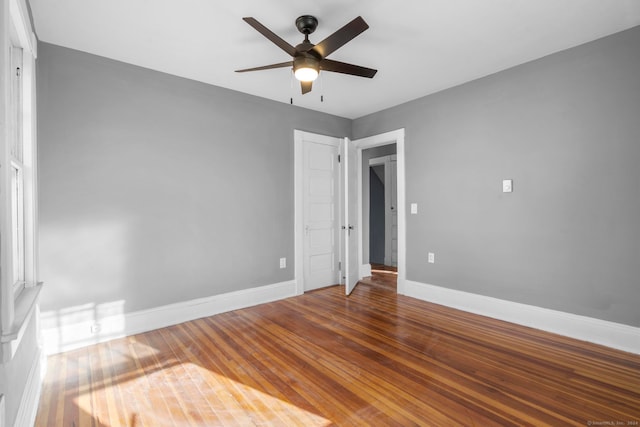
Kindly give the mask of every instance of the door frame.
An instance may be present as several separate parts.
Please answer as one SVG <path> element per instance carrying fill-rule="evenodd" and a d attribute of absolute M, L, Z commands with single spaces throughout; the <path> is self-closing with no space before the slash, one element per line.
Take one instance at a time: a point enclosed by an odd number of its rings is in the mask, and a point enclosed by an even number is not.
<path fill-rule="evenodd" d="M 304 197 L 303 192 L 304 188 L 304 158 L 303 141 L 305 135 L 312 135 L 320 137 L 337 138 L 342 140 L 339 149 L 340 156 L 344 159 L 344 154 L 345 138 L 336 137 L 298 130 L 294 130 L 294 271 L 295 295 L 301 295 L 305 292 L 304 273 Z M 337 199 L 339 216 L 338 225 L 338 239 L 340 243 L 337 245 L 338 257 L 342 267 L 339 274 L 340 284 L 343 284 L 345 249 L 342 244 L 344 231 L 342 231 L 344 206 L 343 200 L 344 188 L 344 162 L 341 162 L 339 169 L 339 194 L 336 195 Z"/>
<path fill-rule="evenodd" d="M 398 241 L 398 265 L 397 294 L 405 294 L 406 270 L 406 198 L 405 175 L 405 130 L 402 128 L 397 130 L 351 141 L 355 144 L 357 150 L 358 208 L 358 216 L 361 222 L 363 221 L 363 184 L 362 180 L 363 170 L 362 151 L 366 149 L 396 143 L 397 191 Z M 370 263 L 364 264 L 363 255 L 363 243 L 364 231 L 362 227 L 358 227 L 358 264 L 360 267 L 359 278 L 365 277 L 371 274 L 370 267 Z"/>

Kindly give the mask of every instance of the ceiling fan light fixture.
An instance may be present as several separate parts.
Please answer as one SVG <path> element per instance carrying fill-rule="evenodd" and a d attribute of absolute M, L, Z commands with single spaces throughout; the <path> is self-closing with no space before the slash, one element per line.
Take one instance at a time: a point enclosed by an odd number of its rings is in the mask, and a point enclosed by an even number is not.
<path fill-rule="evenodd" d="M 311 82 L 316 80 L 319 74 L 317 70 L 313 68 L 297 68 L 299 69 L 295 70 L 294 74 L 297 80 L 304 82 Z"/>
<path fill-rule="evenodd" d="M 294 66 L 293 64 L 294 75 L 296 79 L 302 82 L 312 82 L 316 80 L 319 74 L 319 65 L 318 61 L 314 58 L 306 57 L 299 57 L 294 59 Z"/>

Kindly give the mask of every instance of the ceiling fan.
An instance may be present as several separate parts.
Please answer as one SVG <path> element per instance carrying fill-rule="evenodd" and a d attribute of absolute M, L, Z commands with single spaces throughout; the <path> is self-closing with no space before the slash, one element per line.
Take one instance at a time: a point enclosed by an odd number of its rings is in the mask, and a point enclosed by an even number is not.
<path fill-rule="evenodd" d="M 368 24 L 359 16 L 332 34 L 316 45 L 312 44 L 309 40 L 309 34 L 313 33 L 317 27 L 318 21 L 314 16 L 304 15 L 296 18 L 296 27 L 305 37 L 303 42 L 294 47 L 267 28 L 254 18 L 246 16 L 243 20 L 291 56 L 294 60 L 259 67 L 237 70 L 235 72 L 246 72 L 288 67 L 292 67 L 295 76 L 301 83 L 301 90 L 303 95 L 311 91 L 313 82 L 318 76 L 320 71 L 328 71 L 342 73 L 357 76 L 371 78 L 376 74 L 377 70 L 328 59 L 326 57 L 369 28 Z"/>

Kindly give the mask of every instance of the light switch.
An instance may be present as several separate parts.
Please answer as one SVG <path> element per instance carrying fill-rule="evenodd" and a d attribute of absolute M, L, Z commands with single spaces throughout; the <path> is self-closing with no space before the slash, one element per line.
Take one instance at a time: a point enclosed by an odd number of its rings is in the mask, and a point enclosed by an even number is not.
<path fill-rule="evenodd" d="M 280 262 L 279 264 L 281 269 L 286 268 L 286 258 L 280 258 Z"/>
<path fill-rule="evenodd" d="M 503 193 L 509 193 L 513 191 L 513 184 L 511 179 L 507 179 L 509 180 L 503 180 L 502 183 L 502 188 Z"/>
<path fill-rule="evenodd" d="M 428 262 L 431 263 L 435 263 L 435 254 L 431 252 L 429 252 L 428 255 Z"/>
<path fill-rule="evenodd" d="M 411 215 L 412 214 L 417 214 L 418 212 L 418 207 L 417 203 L 411 203 L 410 208 Z"/>

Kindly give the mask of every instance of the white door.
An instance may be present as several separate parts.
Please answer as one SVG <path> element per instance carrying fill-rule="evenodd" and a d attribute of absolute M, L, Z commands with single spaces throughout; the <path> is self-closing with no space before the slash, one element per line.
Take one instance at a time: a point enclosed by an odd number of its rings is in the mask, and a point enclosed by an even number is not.
<path fill-rule="evenodd" d="M 345 174 L 344 194 L 345 198 L 344 207 L 345 205 L 344 213 L 345 217 L 343 223 L 345 228 L 344 232 L 345 246 L 345 288 L 346 296 L 350 294 L 357 284 L 359 279 L 358 263 L 358 235 L 357 231 L 358 223 L 358 197 L 357 190 L 358 186 L 357 165 L 357 151 L 354 143 L 345 137 Z"/>
<path fill-rule="evenodd" d="M 303 267 L 304 273 L 304 290 L 306 291 L 340 283 L 339 272 L 339 220 L 340 170 L 338 160 L 341 139 L 305 133 L 302 141 L 303 145 L 303 189 L 304 247 Z"/>

